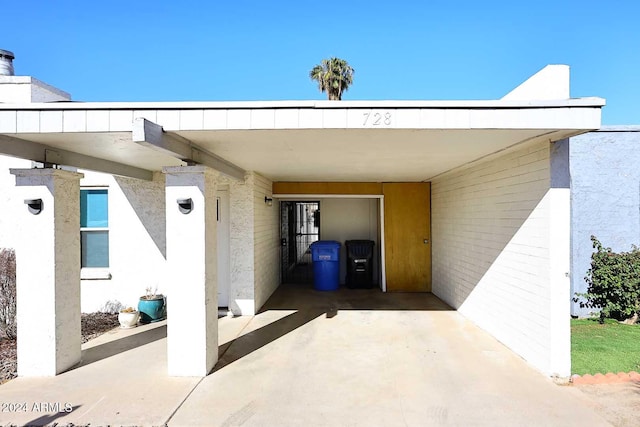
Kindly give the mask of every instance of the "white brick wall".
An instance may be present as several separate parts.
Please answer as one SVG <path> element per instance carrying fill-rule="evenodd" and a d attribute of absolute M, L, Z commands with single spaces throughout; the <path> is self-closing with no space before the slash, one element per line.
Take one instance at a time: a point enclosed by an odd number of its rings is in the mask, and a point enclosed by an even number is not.
<path fill-rule="evenodd" d="M 252 315 L 263 305 L 280 283 L 279 258 L 280 254 L 279 239 L 279 211 L 277 201 L 270 207 L 265 204 L 264 197 L 272 195 L 272 181 L 256 173 L 248 173 L 244 182 L 230 182 L 230 240 L 231 262 L 230 310 L 237 315 Z"/>
<path fill-rule="evenodd" d="M 255 298 L 255 308 L 257 312 L 280 284 L 279 205 L 275 200 L 272 206 L 266 206 L 264 196 L 272 197 L 272 182 L 261 175 L 254 174 L 254 238 Z"/>
<path fill-rule="evenodd" d="M 541 371 L 550 374 L 568 375 L 570 367 L 565 362 L 566 348 L 560 349 L 561 367 L 550 358 L 558 356 L 551 349 L 551 343 L 568 339 L 569 312 L 566 313 L 566 327 L 552 325 L 551 318 L 563 317 L 552 312 L 551 299 L 553 282 L 550 276 L 550 248 L 558 237 L 558 245 L 568 241 L 568 236 L 552 236 L 550 232 L 551 221 L 550 180 L 550 144 L 545 141 L 528 143 L 449 172 L 432 181 L 433 293 L 486 330 Z"/>
<path fill-rule="evenodd" d="M 229 309 L 236 315 L 251 315 L 255 313 L 254 294 L 254 221 L 253 182 L 254 178 L 252 174 L 247 174 L 244 182 L 233 181 L 229 183 L 230 195 L 230 274 Z"/>

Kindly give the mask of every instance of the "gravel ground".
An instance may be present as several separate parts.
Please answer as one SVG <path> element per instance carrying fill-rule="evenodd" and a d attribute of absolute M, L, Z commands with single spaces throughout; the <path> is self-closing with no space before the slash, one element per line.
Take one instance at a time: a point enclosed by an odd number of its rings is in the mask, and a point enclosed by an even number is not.
<path fill-rule="evenodd" d="M 81 318 L 82 344 L 94 338 L 119 326 L 118 314 L 104 313 L 95 313 L 87 314 L 83 313 Z"/>
<path fill-rule="evenodd" d="M 574 386 L 592 401 L 596 410 L 615 427 L 637 427 L 639 423 L 638 417 L 640 413 L 640 382 L 632 382 L 622 383 L 600 384 Z"/>
<path fill-rule="evenodd" d="M 11 379 L 16 377 L 16 340 L 1 339 L 0 342 L 0 384 L 1 384 Z"/>
<path fill-rule="evenodd" d="M 82 313 L 81 320 L 82 344 L 102 334 L 119 326 L 118 318 L 118 314 L 100 313 L 94 313 L 88 314 Z M 16 340 L 0 339 L 0 384 L 16 377 L 17 373 L 16 348 Z"/>

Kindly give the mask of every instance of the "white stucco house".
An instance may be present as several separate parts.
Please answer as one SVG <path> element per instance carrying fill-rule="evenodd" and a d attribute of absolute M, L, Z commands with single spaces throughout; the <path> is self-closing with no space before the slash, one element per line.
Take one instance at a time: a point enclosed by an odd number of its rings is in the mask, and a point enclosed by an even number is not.
<path fill-rule="evenodd" d="M 567 138 L 599 128 L 603 98 L 570 98 L 568 66 L 549 65 L 501 99 L 489 101 L 334 101 L 87 103 L 70 101 L 70 96 L 31 77 L 0 75 L 0 247 L 15 247 L 18 261 L 19 376 L 54 375 L 75 365 L 80 357 L 80 312 L 134 304 L 147 286 L 168 294 L 168 375 L 205 376 L 218 360 L 217 317 L 219 305 L 238 315 L 253 315 L 281 283 L 282 222 L 279 205 L 288 201 L 315 201 L 321 210 L 319 238 L 341 240 L 363 236 L 376 242 L 376 284 L 385 292 L 432 292 L 547 375 L 570 375 L 570 200 Z M 37 304 L 20 304 L 37 293 Z M 190 212 L 180 209 L 190 199 Z"/>

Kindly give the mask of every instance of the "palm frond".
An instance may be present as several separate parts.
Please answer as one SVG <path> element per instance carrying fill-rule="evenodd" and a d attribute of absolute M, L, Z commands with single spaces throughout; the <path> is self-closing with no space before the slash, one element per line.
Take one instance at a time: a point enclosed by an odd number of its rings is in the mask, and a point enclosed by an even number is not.
<path fill-rule="evenodd" d="M 318 82 L 319 91 L 327 93 L 328 99 L 333 100 L 340 100 L 343 92 L 347 90 L 353 83 L 353 75 L 355 71 L 345 60 L 336 57 L 332 57 L 327 59 L 323 59 L 320 64 L 313 67 L 309 74 L 310 78 Z"/>

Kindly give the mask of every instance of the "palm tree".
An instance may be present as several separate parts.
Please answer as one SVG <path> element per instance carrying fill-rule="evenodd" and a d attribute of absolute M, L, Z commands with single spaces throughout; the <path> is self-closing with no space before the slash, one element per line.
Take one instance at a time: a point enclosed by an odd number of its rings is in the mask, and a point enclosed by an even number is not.
<path fill-rule="evenodd" d="M 326 92 L 329 100 L 341 100 L 343 91 L 346 91 L 353 82 L 353 75 L 355 71 L 345 60 L 334 57 L 322 60 L 321 64 L 316 65 L 309 73 L 311 79 L 317 81 L 321 92 Z"/>

